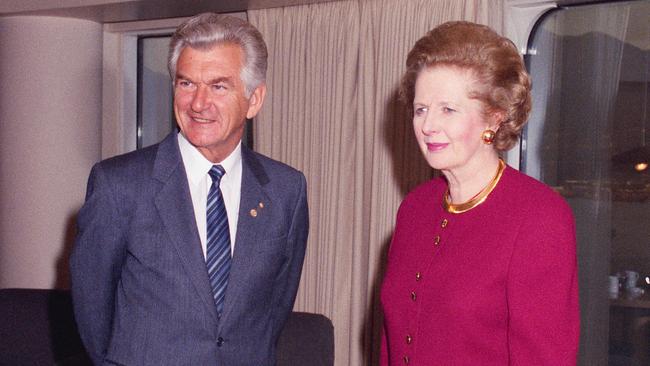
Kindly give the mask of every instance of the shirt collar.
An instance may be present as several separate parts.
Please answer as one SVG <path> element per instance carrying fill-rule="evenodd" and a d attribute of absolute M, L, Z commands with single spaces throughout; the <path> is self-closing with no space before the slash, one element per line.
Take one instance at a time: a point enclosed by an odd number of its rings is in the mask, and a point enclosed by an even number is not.
<path fill-rule="evenodd" d="M 202 155 L 199 150 L 195 147 L 180 133 L 178 133 L 178 141 L 180 150 L 184 163 L 189 182 L 193 185 L 199 184 L 205 177 L 214 164 Z M 241 153 L 241 140 L 232 152 L 222 161 L 218 164 L 222 166 L 226 172 L 225 178 L 227 179 L 228 173 L 233 171 L 235 166 L 241 163 L 242 158 Z"/>

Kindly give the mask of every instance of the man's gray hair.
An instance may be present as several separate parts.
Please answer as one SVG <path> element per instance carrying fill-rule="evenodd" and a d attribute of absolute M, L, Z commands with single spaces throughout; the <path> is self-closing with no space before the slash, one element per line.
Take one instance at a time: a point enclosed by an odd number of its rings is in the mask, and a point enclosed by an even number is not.
<path fill-rule="evenodd" d="M 177 63 L 183 49 L 188 46 L 196 49 L 207 50 L 217 45 L 229 43 L 239 45 L 243 51 L 244 61 L 240 76 L 245 88 L 246 96 L 249 97 L 255 89 L 265 81 L 267 66 L 267 49 L 261 33 L 251 24 L 237 17 L 213 13 L 202 13 L 191 18 L 180 25 L 172 36 L 168 57 L 168 67 L 171 78 L 175 83 Z"/>

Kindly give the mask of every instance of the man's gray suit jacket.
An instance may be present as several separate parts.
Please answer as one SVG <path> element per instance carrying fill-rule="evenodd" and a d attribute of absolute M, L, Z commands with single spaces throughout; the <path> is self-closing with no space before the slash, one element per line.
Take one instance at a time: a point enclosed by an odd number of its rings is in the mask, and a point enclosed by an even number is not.
<path fill-rule="evenodd" d="M 305 177 L 299 171 L 242 147 L 242 182 L 240 207 L 235 248 L 222 317 L 217 316 L 195 219 L 188 183 L 177 140 L 177 133 L 173 132 L 157 145 L 100 162 L 93 167 L 89 179 L 85 202 L 78 216 L 78 233 L 70 262 L 75 316 L 82 339 L 95 364 L 140 365 L 274 365 L 277 339 L 293 306 L 301 272 L 308 232 L 308 214 Z"/>

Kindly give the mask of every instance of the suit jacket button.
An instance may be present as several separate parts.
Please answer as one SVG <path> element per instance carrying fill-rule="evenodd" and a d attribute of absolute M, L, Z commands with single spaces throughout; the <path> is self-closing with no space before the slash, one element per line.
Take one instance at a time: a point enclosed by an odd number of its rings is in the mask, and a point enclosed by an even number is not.
<path fill-rule="evenodd" d="M 223 345 L 224 341 L 225 340 L 221 337 L 218 337 L 217 342 L 218 343 L 216 343 L 218 347 L 221 347 Z"/>

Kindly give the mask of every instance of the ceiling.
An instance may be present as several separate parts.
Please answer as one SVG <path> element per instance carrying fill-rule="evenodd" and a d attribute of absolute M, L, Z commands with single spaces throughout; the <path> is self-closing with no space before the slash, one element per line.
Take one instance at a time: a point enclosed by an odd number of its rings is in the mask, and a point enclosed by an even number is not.
<path fill-rule="evenodd" d="M 336 0 L 187 0 L 183 1 L 173 0 L 2 0 L 0 4 L 0 16 L 23 15 L 34 15 L 72 17 L 90 20 L 105 23 L 184 17 L 207 11 L 224 13 L 231 12 L 239 12 L 247 10 L 327 2 Z"/>
<path fill-rule="evenodd" d="M 177 0 L 1 0 L 0 5 L 0 16 L 23 15 L 36 15 L 70 17 L 90 20 L 102 23 L 108 23 L 185 17 L 208 11 L 224 13 L 245 11 L 251 9 L 259 9 L 328 2 L 341 0 L 185 0 L 181 1 Z M 550 2 L 546 0 L 506 0 L 507 3 L 526 6 L 531 6 L 539 3 Z M 557 5 L 569 5 L 599 2 L 599 0 L 556 0 Z"/>

